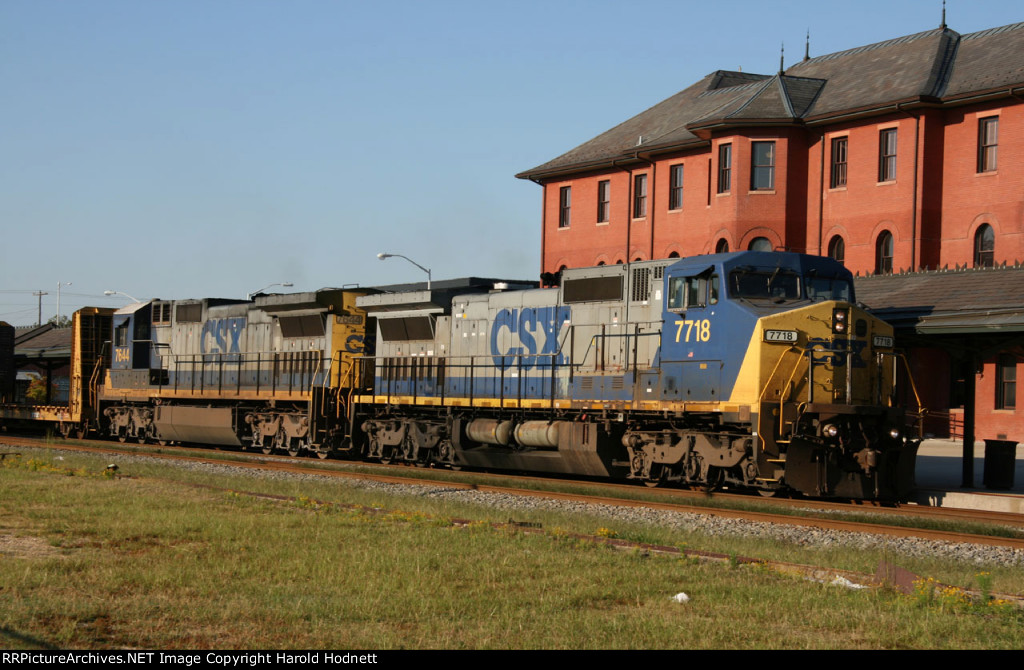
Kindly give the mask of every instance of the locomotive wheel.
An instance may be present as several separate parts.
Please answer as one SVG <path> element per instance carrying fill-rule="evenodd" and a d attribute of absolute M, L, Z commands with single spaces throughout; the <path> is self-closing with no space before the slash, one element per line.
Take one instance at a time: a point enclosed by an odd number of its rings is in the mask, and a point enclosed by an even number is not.
<path fill-rule="evenodd" d="M 316 453 L 319 459 L 324 460 L 330 457 L 330 450 L 318 450 Z"/>
<path fill-rule="evenodd" d="M 287 452 L 289 456 L 293 457 L 297 457 L 301 453 L 303 444 L 301 440 L 297 438 L 290 439 L 286 438 L 288 442 L 288 447 Z"/>
<path fill-rule="evenodd" d="M 273 435 L 270 446 L 265 443 L 262 449 L 263 454 L 269 454 L 282 449 L 286 440 L 282 429 Z"/>
<path fill-rule="evenodd" d="M 125 433 L 119 433 L 117 437 L 118 437 L 118 441 L 121 443 L 126 443 L 127 441 L 127 434 Z"/>
<path fill-rule="evenodd" d="M 645 486 L 652 488 L 663 486 L 665 482 L 664 478 L 665 472 L 664 468 L 660 465 L 652 465 L 651 470 L 651 474 L 644 481 Z"/>
<path fill-rule="evenodd" d="M 766 489 L 757 489 L 758 494 L 762 497 L 769 498 L 775 497 L 778 493 L 778 491 L 774 489 L 770 490 Z"/>

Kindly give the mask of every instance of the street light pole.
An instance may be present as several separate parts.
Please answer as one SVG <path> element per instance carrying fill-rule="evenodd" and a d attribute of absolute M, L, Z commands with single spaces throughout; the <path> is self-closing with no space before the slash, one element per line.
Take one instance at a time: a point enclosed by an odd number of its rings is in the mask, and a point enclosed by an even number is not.
<path fill-rule="evenodd" d="M 142 301 L 124 292 L 111 290 L 105 290 L 104 293 L 105 296 L 121 295 L 126 297 L 136 303 L 142 302 Z"/>
<path fill-rule="evenodd" d="M 72 285 L 72 282 L 65 282 L 67 283 L 58 282 L 57 287 L 57 301 L 56 324 L 54 325 L 59 325 L 60 319 L 60 314 L 61 290 L 62 286 L 68 286 Z"/>
<path fill-rule="evenodd" d="M 275 286 L 288 287 L 292 287 L 294 283 L 288 282 L 284 282 L 280 283 L 273 283 L 258 290 L 247 294 L 247 300 L 252 300 L 253 296 L 254 296 L 266 290 Z"/>
<path fill-rule="evenodd" d="M 385 260 L 388 258 L 395 257 L 401 258 L 409 262 L 427 274 L 427 290 L 431 291 L 431 270 L 417 263 L 411 259 L 401 254 L 382 253 L 377 254 L 378 259 Z"/>

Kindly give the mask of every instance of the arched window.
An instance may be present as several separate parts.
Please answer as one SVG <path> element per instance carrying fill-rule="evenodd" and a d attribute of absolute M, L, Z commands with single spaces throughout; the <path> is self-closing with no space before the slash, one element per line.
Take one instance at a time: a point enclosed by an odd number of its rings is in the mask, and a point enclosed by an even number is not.
<path fill-rule="evenodd" d="M 842 237 L 838 235 L 831 237 L 828 247 L 828 256 L 841 263 L 844 263 L 845 257 L 845 243 Z"/>
<path fill-rule="evenodd" d="M 729 245 L 726 239 L 722 238 L 717 242 L 715 250 L 716 253 L 725 253 L 729 252 Z"/>
<path fill-rule="evenodd" d="M 773 250 L 773 247 L 770 241 L 764 237 L 756 237 L 749 243 L 748 249 L 752 251 L 769 252 Z"/>
<path fill-rule="evenodd" d="M 602 260 L 600 261 L 599 261 L 597 265 L 599 266 L 603 266 L 606 265 L 606 262 Z"/>
<path fill-rule="evenodd" d="M 680 256 L 680 254 L 678 252 L 674 251 L 670 253 L 668 257 L 671 258 L 679 258 Z"/>
<path fill-rule="evenodd" d="M 892 273 L 893 269 L 893 237 L 891 233 L 887 231 L 883 231 L 878 237 L 876 243 L 876 259 L 875 274 L 885 274 Z"/>
<path fill-rule="evenodd" d="M 994 232 L 992 227 L 988 224 L 982 224 L 976 231 L 974 239 L 974 267 L 992 267 L 994 264 Z"/>

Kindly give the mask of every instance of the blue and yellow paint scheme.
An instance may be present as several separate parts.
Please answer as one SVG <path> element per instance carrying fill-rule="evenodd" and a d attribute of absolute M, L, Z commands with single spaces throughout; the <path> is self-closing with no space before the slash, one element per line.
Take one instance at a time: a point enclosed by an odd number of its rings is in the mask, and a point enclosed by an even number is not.
<path fill-rule="evenodd" d="M 655 483 L 664 481 L 745 486 L 769 492 L 785 488 L 822 496 L 897 497 L 907 490 L 914 459 L 894 393 L 896 364 L 891 327 L 854 305 L 852 275 L 831 259 L 788 253 L 744 252 L 565 271 L 560 287 L 522 291 L 482 291 L 462 295 L 369 297 L 362 305 L 375 316 L 379 325 L 373 394 L 356 397 L 356 403 L 378 417 L 365 421 L 370 454 L 383 458 L 438 458 L 451 463 L 629 477 Z"/>

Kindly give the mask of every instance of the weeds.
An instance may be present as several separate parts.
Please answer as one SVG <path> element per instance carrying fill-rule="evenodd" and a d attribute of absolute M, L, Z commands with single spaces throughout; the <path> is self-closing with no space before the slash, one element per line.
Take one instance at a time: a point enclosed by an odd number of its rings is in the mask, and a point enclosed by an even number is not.
<path fill-rule="evenodd" d="M 635 532 L 681 549 L 721 551 L 727 563 L 688 557 L 666 558 L 642 550 L 616 551 L 577 535 L 633 536 L 631 528 L 610 530 L 594 517 L 523 515 L 530 522 L 542 521 L 547 532 L 525 532 L 502 523 L 508 512 L 438 504 L 419 498 L 392 498 L 332 484 L 314 486 L 160 470 L 161 480 L 138 475 L 107 486 L 99 460 L 66 465 L 26 459 L 20 466 L 0 468 L 0 591 L 0 648 L 26 648 L 34 644 L 82 648 L 569 648 L 1024 648 L 1020 614 L 990 596 L 995 582 L 1007 588 L 998 571 L 972 577 L 989 599 L 969 606 L 933 583 L 910 599 L 879 591 L 850 591 L 797 580 L 756 565 L 742 570 L 740 555 L 760 555 L 767 545 L 708 546 L 723 540 L 650 528 Z M 192 481 L 291 497 L 285 503 L 184 485 Z M 682 591 L 691 597 L 683 608 L 671 598 Z M 16 554 L 7 539 L 27 539 Z M 803 563 L 816 563 L 821 554 L 803 553 Z M 475 518 L 463 528 L 452 518 Z"/>
<path fill-rule="evenodd" d="M 976 597 L 960 587 L 942 584 L 933 578 L 922 578 L 913 582 L 913 592 L 911 596 L 919 607 L 936 609 L 955 613 L 966 614 L 1001 615 L 1011 619 L 1024 620 L 1024 612 L 1010 601 L 992 597 L 992 578 L 990 572 L 980 572 L 974 576 L 979 586 L 979 595 Z"/>

